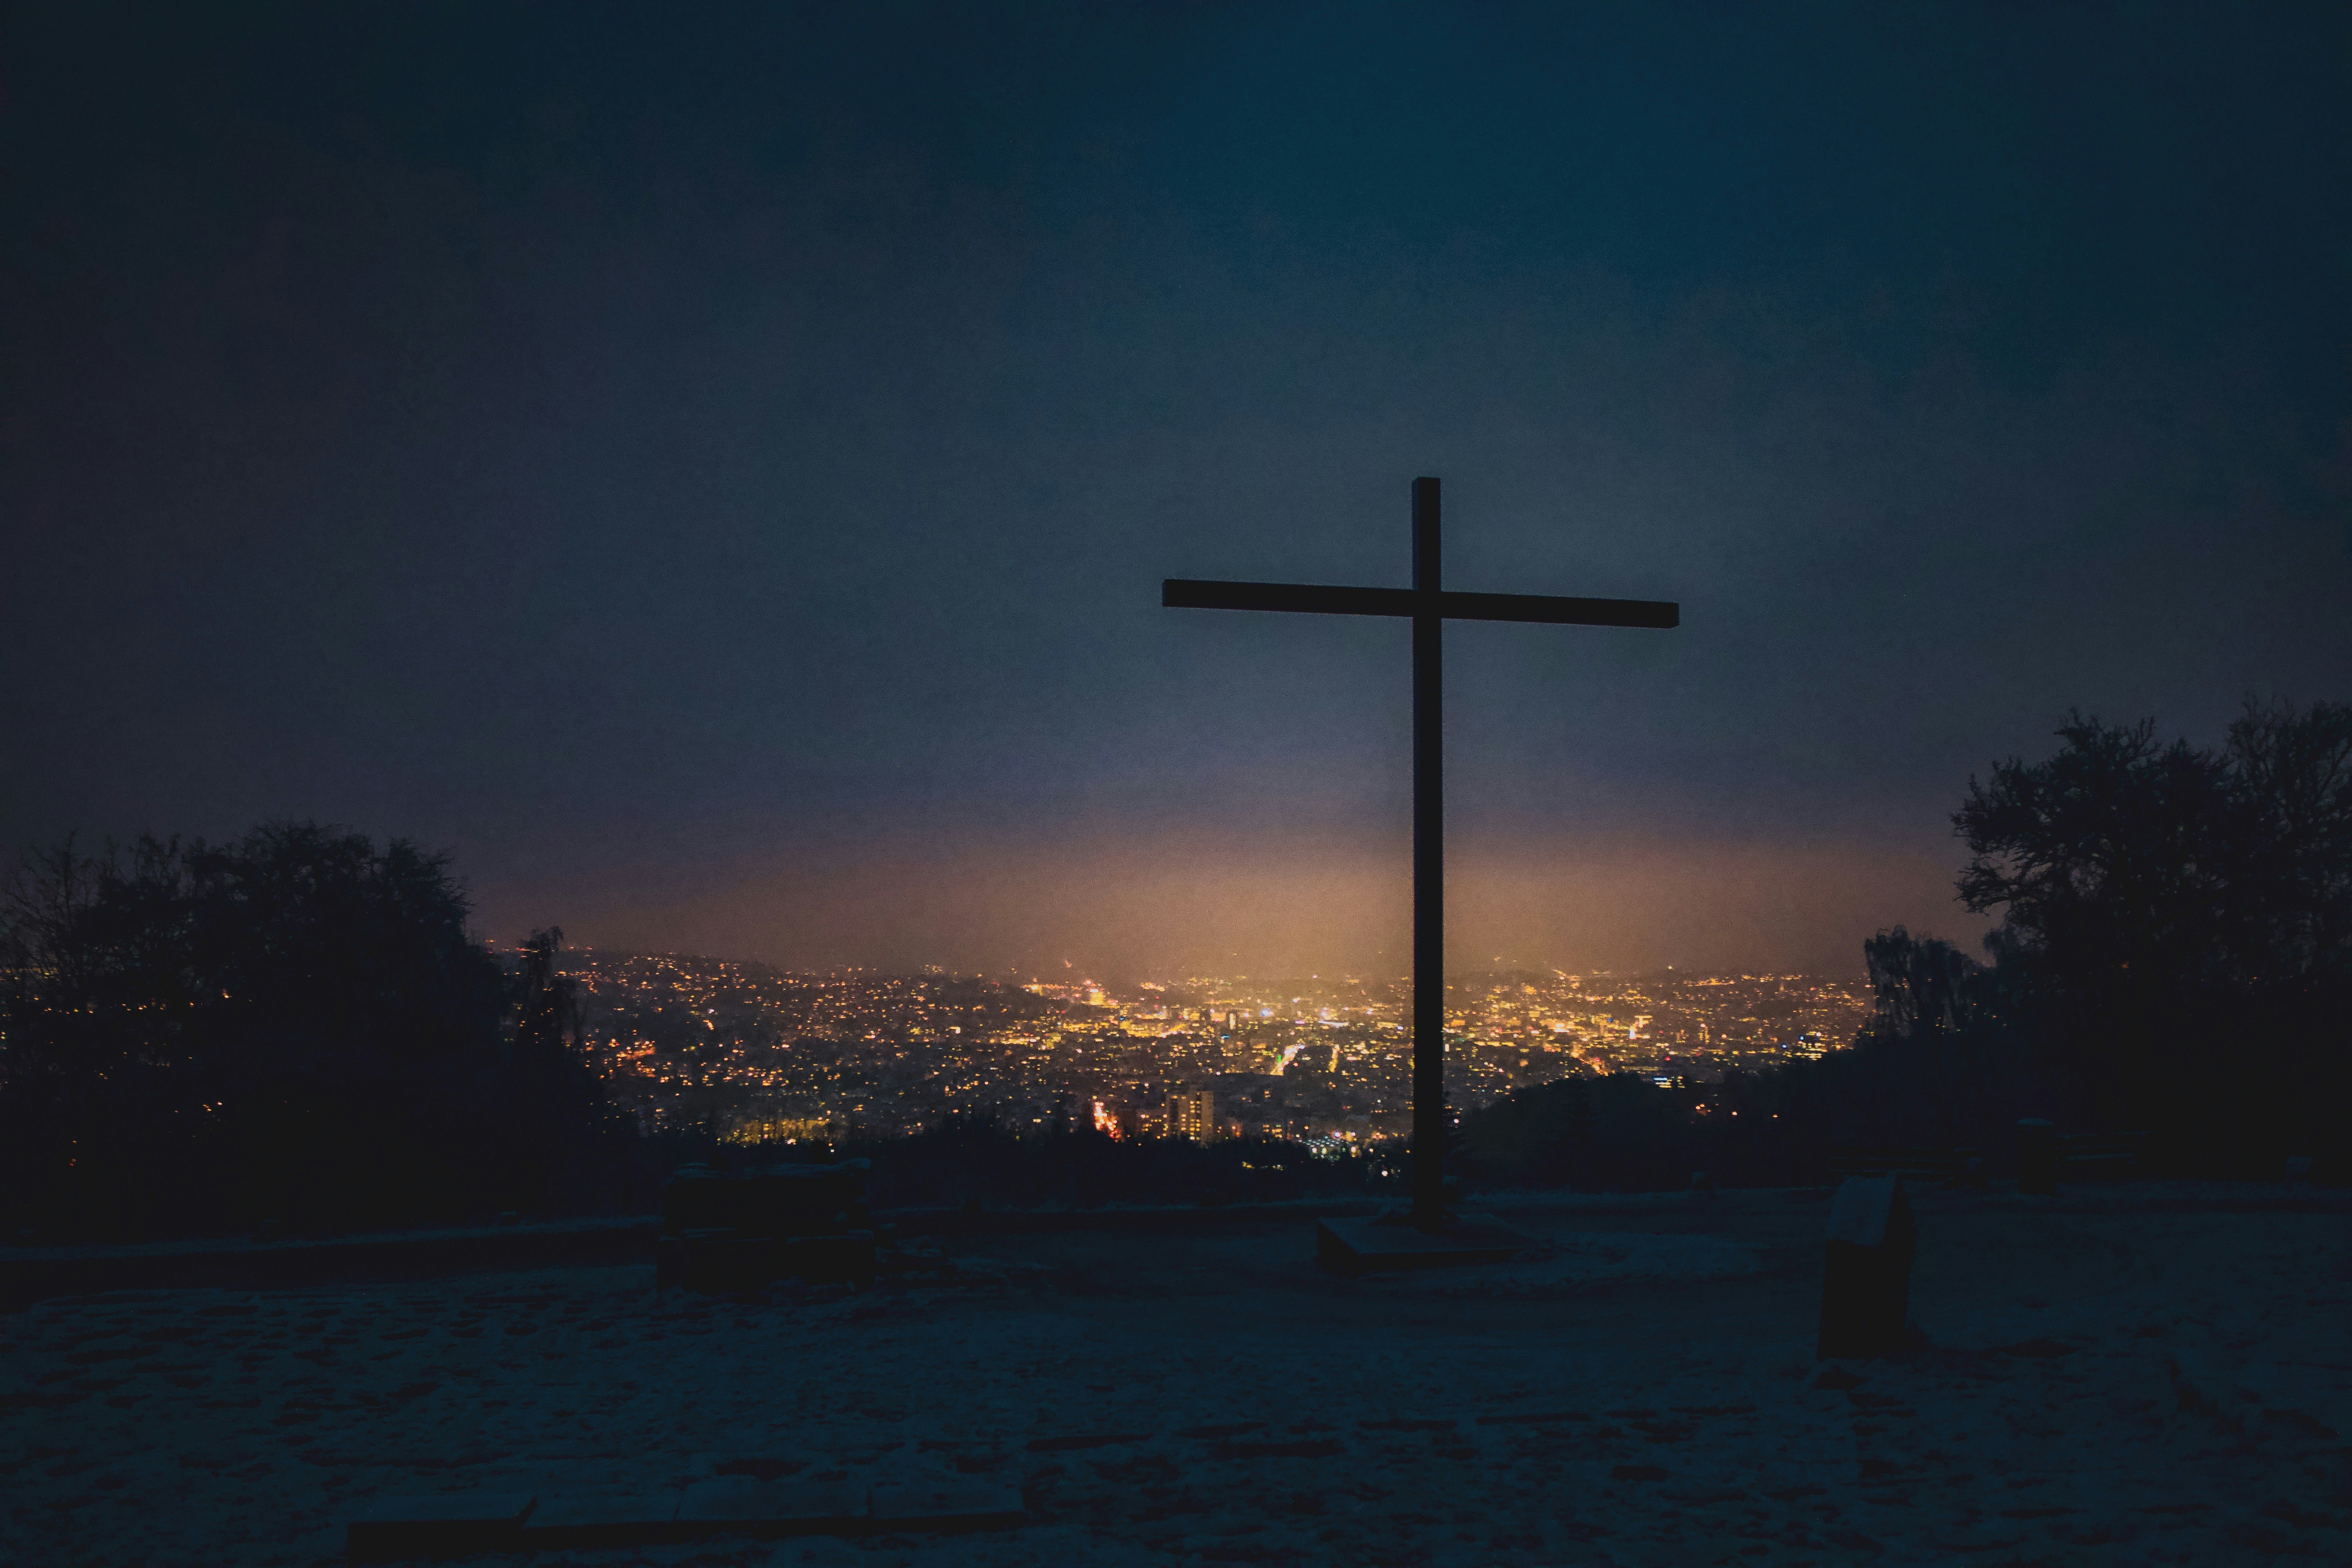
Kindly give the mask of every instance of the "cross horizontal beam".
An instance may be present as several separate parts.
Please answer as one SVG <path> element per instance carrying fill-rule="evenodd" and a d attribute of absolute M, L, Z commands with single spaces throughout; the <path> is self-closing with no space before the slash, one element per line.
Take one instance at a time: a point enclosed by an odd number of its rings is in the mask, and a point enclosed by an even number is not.
<path fill-rule="evenodd" d="M 1408 617 L 1425 613 L 1433 597 L 1442 618 L 1451 619 L 1667 629 L 1680 625 L 1677 603 L 1448 591 L 1432 595 L 1421 590 L 1254 583 L 1171 578 L 1163 581 L 1163 607 L 1252 610 Z"/>

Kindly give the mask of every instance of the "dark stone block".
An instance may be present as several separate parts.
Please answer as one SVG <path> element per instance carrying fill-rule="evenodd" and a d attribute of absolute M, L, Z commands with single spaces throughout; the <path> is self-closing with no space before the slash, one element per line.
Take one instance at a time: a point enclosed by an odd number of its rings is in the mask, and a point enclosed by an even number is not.
<path fill-rule="evenodd" d="M 877 1257 L 865 1195 L 868 1161 L 852 1160 L 832 1165 L 781 1164 L 762 1170 L 732 1173 L 704 1166 L 685 1166 L 665 1185 L 662 1238 L 656 1247 L 656 1283 L 717 1291 L 753 1289 L 788 1275 L 821 1281 L 845 1280 L 865 1288 L 875 1277 Z"/>
<path fill-rule="evenodd" d="M 683 1238 L 683 1283 L 692 1289 L 707 1291 L 758 1290 L 779 1276 L 779 1247 L 769 1237 L 727 1232 L 688 1232 Z"/>
<path fill-rule="evenodd" d="M 2053 1195 L 2056 1193 L 2060 1161 L 2060 1146 L 2054 1124 L 2042 1119 L 2022 1119 L 2017 1123 L 2019 1192 L 2030 1195 Z"/>
<path fill-rule="evenodd" d="M 1909 1273 L 1916 1244 L 1916 1231 L 1899 1175 L 1850 1178 L 1838 1189 L 1828 1233 L 1818 1353 L 1822 1357 L 1871 1356 L 1906 1349 Z"/>
<path fill-rule="evenodd" d="M 535 1500 L 531 1494 L 476 1493 L 383 1498 L 370 1505 L 347 1524 L 346 1556 L 352 1563 L 381 1563 L 405 1559 L 450 1557 L 515 1549 Z"/>
<path fill-rule="evenodd" d="M 855 1230 L 837 1236 L 792 1237 L 781 1244 L 779 1263 L 783 1272 L 814 1282 L 849 1281 L 862 1289 L 873 1284 L 877 1269 L 877 1243 L 871 1231 Z"/>

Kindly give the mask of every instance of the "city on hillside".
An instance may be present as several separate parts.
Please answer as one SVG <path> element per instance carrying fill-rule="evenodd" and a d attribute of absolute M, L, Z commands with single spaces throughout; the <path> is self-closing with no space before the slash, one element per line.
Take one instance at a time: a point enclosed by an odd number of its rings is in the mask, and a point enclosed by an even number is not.
<path fill-rule="evenodd" d="M 1073 972 L 1057 979 L 849 971 L 794 974 L 755 963 L 589 951 L 566 957 L 581 994 L 583 1034 L 615 1099 L 646 1130 L 711 1127 L 731 1140 L 761 1142 L 915 1132 L 961 1112 L 1025 1127 L 1091 1125 L 1119 1138 L 1271 1136 L 1301 1140 L 1331 1153 L 1402 1135 L 1410 1129 L 1410 984 L 1353 976 L 1193 976 L 1110 986 Z M 1462 974 L 1447 985 L 1448 1096 L 1458 1110 L 1475 1109 L 1528 1085 L 1622 1072 L 1707 1085 L 1728 1072 L 1822 1053 L 1849 1044 L 1873 1010 L 1866 983 L 1790 974 L 1583 973 L 1550 971 Z"/>

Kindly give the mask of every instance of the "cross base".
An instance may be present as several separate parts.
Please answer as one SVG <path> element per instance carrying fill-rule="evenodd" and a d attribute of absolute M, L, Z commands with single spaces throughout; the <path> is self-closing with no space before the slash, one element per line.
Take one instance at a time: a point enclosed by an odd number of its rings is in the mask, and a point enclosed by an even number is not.
<path fill-rule="evenodd" d="M 1352 1278 L 1374 1270 L 1391 1270 L 1503 1262 L 1535 1244 L 1532 1238 L 1507 1227 L 1489 1215 L 1450 1214 L 1433 1233 L 1411 1223 L 1386 1223 L 1378 1219 L 1329 1219 L 1318 1222 L 1318 1259 L 1331 1271 Z"/>

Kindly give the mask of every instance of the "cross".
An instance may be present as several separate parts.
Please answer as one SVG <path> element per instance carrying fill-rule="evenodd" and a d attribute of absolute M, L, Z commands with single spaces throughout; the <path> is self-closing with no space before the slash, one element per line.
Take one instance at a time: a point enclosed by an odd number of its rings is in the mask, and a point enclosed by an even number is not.
<path fill-rule="evenodd" d="M 1443 1159 L 1446 1133 L 1444 1059 L 1442 629 L 1446 619 L 1658 628 L 1679 626 L 1679 605 L 1675 603 L 1445 591 L 1441 586 L 1439 479 L 1421 477 L 1412 481 L 1412 588 L 1399 589 L 1164 579 L 1163 607 L 1256 610 L 1409 617 L 1412 624 L 1413 757 L 1413 1099 L 1412 1224 L 1433 1235 L 1444 1226 Z"/>

